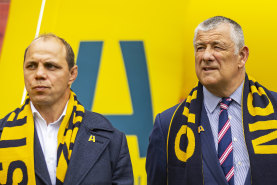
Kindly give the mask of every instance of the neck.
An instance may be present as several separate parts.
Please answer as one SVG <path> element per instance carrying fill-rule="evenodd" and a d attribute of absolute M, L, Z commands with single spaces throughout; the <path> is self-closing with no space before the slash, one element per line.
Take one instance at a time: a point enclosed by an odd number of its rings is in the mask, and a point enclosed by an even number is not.
<path fill-rule="evenodd" d="M 232 80 L 232 82 L 225 83 L 223 84 L 228 84 L 227 86 L 225 85 L 220 84 L 216 86 L 205 86 L 210 92 L 216 96 L 221 97 L 230 97 L 236 90 L 241 84 L 244 81 L 245 77 L 245 73 L 244 73 L 235 80 Z"/>
<path fill-rule="evenodd" d="M 48 126 L 51 123 L 55 122 L 60 117 L 63 112 L 65 106 L 64 104 L 63 108 L 56 108 L 58 109 L 51 107 L 52 108 L 48 107 L 46 108 L 39 106 L 37 106 L 33 105 L 35 106 L 37 110 L 44 119 L 46 122 Z"/>
<path fill-rule="evenodd" d="M 51 123 L 55 122 L 60 117 L 63 112 L 68 100 L 70 96 L 70 93 L 65 99 L 61 99 L 60 101 L 53 103 L 55 104 L 49 105 L 45 105 L 37 104 L 33 103 L 34 106 L 40 114 L 43 117 L 47 124 L 48 126 Z"/>

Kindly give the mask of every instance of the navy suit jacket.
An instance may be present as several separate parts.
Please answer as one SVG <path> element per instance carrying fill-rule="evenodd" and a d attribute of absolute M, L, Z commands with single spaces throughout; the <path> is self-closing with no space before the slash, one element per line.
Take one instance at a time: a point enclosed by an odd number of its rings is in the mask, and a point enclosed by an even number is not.
<path fill-rule="evenodd" d="M 153 129 L 151 134 L 149 138 L 149 144 L 147 152 L 146 162 L 146 166 L 147 178 L 148 185 L 167 185 L 167 156 L 166 151 L 168 130 L 171 119 L 178 105 L 175 106 L 157 115 L 155 121 Z M 221 168 L 218 160 L 215 148 L 214 143 L 213 137 L 208 118 L 205 108 L 202 108 L 201 119 L 201 124 L 205 131 L 200 133 L 201 145 L 203 160 L 203 165 L 204 185 L 228 185 Z M 251 180 L 250 169 L 249 171 L 244 185 L 251 185 Z M 277 92 L 271 92 L 273 98 L 277 100 Z"/>
<path fill-rule="evenodd" d="M 146 159 L 147 185 L 167 185 L 167 167 L 166 163 L 167 159 L 166 153 L 167 137 L 169 125 L 172 117 L 178 105 L 175 106 L 157 115 L 153 129 L 151 134 L 149 138 L 149 142 Z M 204 185 L 228 185 L 221 168 L 219 163 L 214 144 L 214 142 L 210 124 L 205 108 L 202 108 L 201 119 L 201 124 L 205 131 L 200 133 L 202 155 L 203 157 L 203 165 Z M 251 185 L 251 174 L 250 169 L 245 181 L 245 185 Z M 274 99 L 277 100 L 277 93 L 270 91 Z"/>
<path fill-rule="evenodd" d="M 157 115 L 153 129 L 149 139 L 149 144 L 147 154 L 146 163 L 147 179 L 148 185 L 167 185 L 167 174 L 166 155 L 167 137 L 169 125 L 172 117 L 178 105 L 177 105 Z M 203 158 L 203 167 L 204 185 L 228 185 L 217 156 L 212 133 L 207 115 L 204 107 L 201 114 L 201 124 L 205 131 L 200 133 L 201 145 L 202 154 Z M 245 185 L 250 185 L 250 173 L 248 173 L 247 178 Z"/>
<path fill-rule="evenodd" d="M 113 127 L 108 120 L 99 114 L 86 111 L 81 125 L 78 132 L 65 178 L 64 185 L 133 185 L 133 174 L 126 138 L 124 134 Z M 36 185 L 51 185 L 51 182 L 44 157 L 35 128 L 34 151 Z M 88 141 L 91 135 L 95 135 L 95 142 Z M 0 121 L 0 127 L 1 125 L 1 119 Z"/>

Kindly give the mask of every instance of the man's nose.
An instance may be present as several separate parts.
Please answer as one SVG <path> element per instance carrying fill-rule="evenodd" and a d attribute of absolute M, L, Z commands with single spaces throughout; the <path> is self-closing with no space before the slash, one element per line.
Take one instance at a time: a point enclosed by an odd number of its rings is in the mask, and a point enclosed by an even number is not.
<path fill-rule="evenodd" d="M 203 60 L 206 61 L 213 61 L 214 59 L 214 52 L 212 48 L 211 47 L 207 47 L 204 52 L 203 55 Z"/>
<path fill-rule="evenodd" d="M 36 79 L 42 79 L 46 78 L 46 71 L 43 65 L 39 65 L 37 68 L 36 73 Z"/>

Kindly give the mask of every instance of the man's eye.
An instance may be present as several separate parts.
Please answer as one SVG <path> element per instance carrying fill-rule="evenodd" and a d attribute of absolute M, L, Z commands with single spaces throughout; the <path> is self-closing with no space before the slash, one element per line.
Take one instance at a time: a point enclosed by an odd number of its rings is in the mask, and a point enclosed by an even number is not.
<path fill-rule="evenodd" d="M 55 65 L 51 64 L 47 64 L 44 66 L 48 69 L 53 70 L 57 68 Z"/>
<path fill-rule="evenodd" d="M 219 46 L 215 46 L 214 48 L 218 50 L 223 50 L 223 48 Z"/>
<path fill-rule="evenodd" d="M 31 63 L 32 64 L 29 64 L 25 67 L 28 69 L 35 69 L 36 65 Z"/>
<path fill-rule="evenodd" d="M 197 47 L 197 51 L 203 51 L 205 48 L 201 46 L 202 47 Z"/>

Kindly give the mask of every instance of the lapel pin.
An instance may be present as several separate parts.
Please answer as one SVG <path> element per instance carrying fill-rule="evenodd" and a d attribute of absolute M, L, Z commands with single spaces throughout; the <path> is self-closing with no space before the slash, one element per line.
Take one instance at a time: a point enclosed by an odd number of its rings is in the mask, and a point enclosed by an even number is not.
<path fill-rule="evenodd" d="M 88 140 L 88 141 L 92 141 L 95 142 L 95 136 L 93 135 L 91 135 L 89 139 Z"/>
<path fill-rule="evenodd" d="M 203 127 L 203 126 L 200 125 L 198 128 L 198 133 L 203 132 L 201 131 L 205 131 Z"/>

